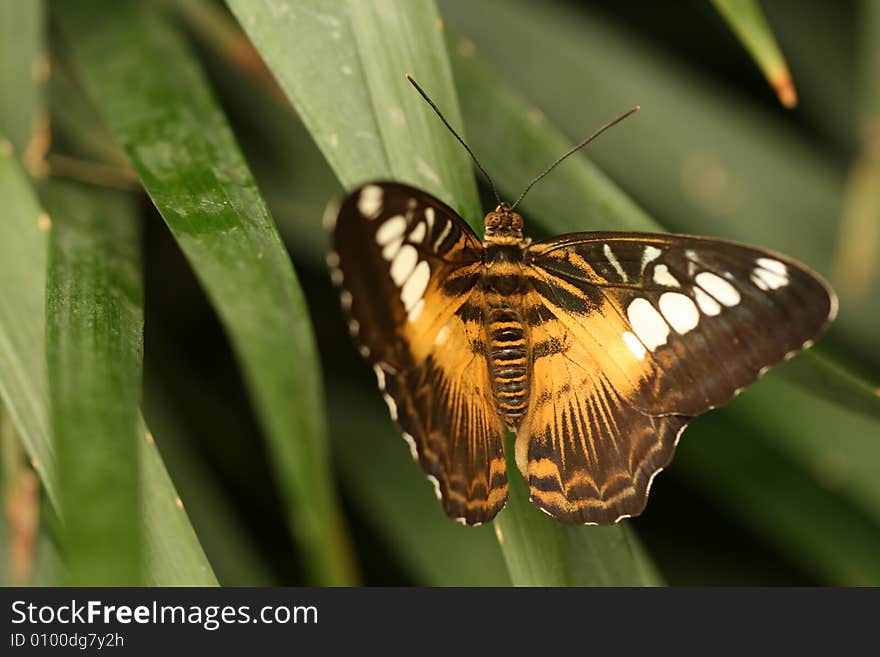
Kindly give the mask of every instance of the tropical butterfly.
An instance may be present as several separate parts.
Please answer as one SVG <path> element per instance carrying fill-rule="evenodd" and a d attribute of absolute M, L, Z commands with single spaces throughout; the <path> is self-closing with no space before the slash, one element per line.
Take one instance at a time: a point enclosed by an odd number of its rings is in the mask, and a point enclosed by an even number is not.
<path fill-rule="evenodd" d="M 567 234 L 534 243 L 523 235 L 523 219 L 513 206 L 503 202 L 485 216 L 485 235 L 482 241 L 453 209 L 429 193 L 398 182 L 375 181 L 353 190 L 329 216 L 334 244 L 327 261 L 360 353 L 371 363 L 388 408 L 422 469 L 433 483 L 446 515 L 471 526 L 489 521 L 503 508 L 509 491 L 504 446 L 505 427 L 516 433 L 515 462 L 529 484 L 531 502 L 566 524 L 610 524 L 643 512 L 654 477 L 668 464 L 690 418 L 726 403 L 773 365 L 810 346 L 836 315 L 837 299 L 827 283 L 803 265 L 783 255 L 743 244 L 696 236 L 629 232 L 588 232 Z M 618 117 L 558 160 L 556 164 L 622 118 Z M 451 131 L 481 165 L 421 89 L 410 79 Z"/>

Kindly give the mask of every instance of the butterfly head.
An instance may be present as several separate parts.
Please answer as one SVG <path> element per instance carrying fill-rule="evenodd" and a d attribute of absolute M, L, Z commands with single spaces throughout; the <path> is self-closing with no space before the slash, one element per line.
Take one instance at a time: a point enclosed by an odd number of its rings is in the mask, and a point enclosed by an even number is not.
<path fill-rule="evenodd" d="M 523 220 L 521 215 L 513 211 L 508 204 L 501 202 L 494 211 L 488 213 L 485 218 L 485 238 L 487 242 L 498 244 L 515 244 L 521 242 L 523 238 Z"/>

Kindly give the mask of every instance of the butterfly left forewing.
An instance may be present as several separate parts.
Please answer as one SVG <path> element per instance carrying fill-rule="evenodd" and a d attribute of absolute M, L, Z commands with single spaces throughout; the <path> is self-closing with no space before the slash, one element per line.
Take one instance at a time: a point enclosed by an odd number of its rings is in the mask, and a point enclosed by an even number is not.
<path fill-rule="evenodd" d="M 341 303 L 349 318 L 349 329 L 373 369 L 390 411 L 412 449 L 414 456 L 434 483 L 446 514 L 469 525 L 489 521 L 502 507 L 507 497 L 507 478 L 503 452 L 503 428 L 492 403 L 486 356 L 488 351 L 482 317 L 482 300 L 478 286 L 483 245 L 454 211 L 429 194 L 399 183 L 375 182 L 354 190 L 333 214 L 333 250 L 329 257 L 331 276 L 340 289 Z"/>
<path fill-rule="evenodd" d="M 588 233 L 564 236 L 530 247 L 528 275 L 532 289 L 528 310 L 532 326 L 533 388 L 529 410 L 518 432 L 517 461 L 531 485 L 534 502 L 565 522 L 607 523 L 642 511 L 654 475 L 669 462 L 681 431 L 689 418 L 726 402 L 769 367 L 812 342 L 824 330 L 836 310 L 836 300 L 824 281 L 800 264 L 774 253 L 738 244 L 695 237 L 652 234 Z"/>

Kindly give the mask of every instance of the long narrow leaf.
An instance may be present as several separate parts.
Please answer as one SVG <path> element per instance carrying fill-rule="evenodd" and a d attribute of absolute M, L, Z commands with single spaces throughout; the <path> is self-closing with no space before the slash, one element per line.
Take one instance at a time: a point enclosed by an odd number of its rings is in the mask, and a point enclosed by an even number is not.
<path fill-rule="evenodd" d="M 142 295 L 138 227 L 130 199 L 122 194 L 97 190 L 72 183 L 54 183 L 47 192 L 47 207 L 55 218 L 51 232 L 51 253 L 47 287 L 47 323 L 46 340 L 53 435 L 57 456 L 62 520 L 62 544 L 71 585 L 137 586 L 143 578 L 138 466 L 135 445 L 139 437 L 139 414 L 142 347 Z"/>
<path fill-rule="evenodd" d="M 33 173 L 30 165 L 39 164 L 48 144 L 48 136 L 43 85 L 48 76 L 48 59 L 44 43 L 44 4 L 42 0 L 19 2 L 15 0 L 1 0 L 0 5 L 0 131 L 10 142 L 20 160 Z"/>
<path fill-rule="evenodd" d="M 50 224 L 49 215 L 42 211 L 22 171 L 10 156 L 10 151 L 0 148 L 0 194 L 6 203 L 6 220 L 0 223 L 0 279 L 5 283 L 0 298 L 0 391 L 4 404 L 35 468 L 52 507 L 58 509 L 58 500 L 54 454 L 49 436 L 49 418 L 44 335 L 45 315 L 46 229 Z M 209 585 L 217 583 L 184 512 L 176 504 L 177 496 L 154 445 L 142 439 L 138 442 L 142 485 L 143 519 L 145 524 L 147 568 L 150 583 L 161 585 Z M 142 426 L 138 435 L 147 436 Z"/>
<path fill-rule="evenodd" d="M 61 26 L 73 49 L 83 81 L 199 277 L 231 337 L 272 451 L 277 480 L 289 507 L 291 526 L 302 548 L 313 581 L 328 584 L 346 584 L 354 579 L 346 535 L 329 475 L 318 365 L 304 300 L 288 258 L 220 110 L 212 98 L 196 62 L 180 37 L 150 7 L 97 0 L 86 3 L 57 5 Z"/>
<path fill-rule="evenodd" d="M 757 64 L 783 105 L 790 108 L 796 105 L 797 97 L 788 67 L 766 18 L 757 0 L 712 0 L 716 8 L 724 18 Z"/>
<path fill-rule="evenodd" d="M 44 301 L 48 215 L 43 212 L 23 172 L 14 160 L 11 147 L 0 138 L 0 198 L 4 198 L 4 220 L 0 222 L 0 278 L 2 289 L 0 296 L 0 396 L 37 471 L 51 503 L 57 507 L 58 502 L 54 457 L 49 435 L 45 370 L 46 366 L 43 338 L 45 316 Z"/>

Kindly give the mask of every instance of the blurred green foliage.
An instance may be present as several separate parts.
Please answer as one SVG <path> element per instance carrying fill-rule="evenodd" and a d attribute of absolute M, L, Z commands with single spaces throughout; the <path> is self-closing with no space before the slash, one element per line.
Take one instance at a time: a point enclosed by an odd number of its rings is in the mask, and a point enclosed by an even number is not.
<path fill-rule="evenodd" d="M 108 578 L 154 584 L 351 584 L 494 585 L 521 584 L 880 584 L 880 397 L 880 313 L 877 115 L 880 14 L 872 2 L 819 2 L 807 13 L 793 0 L 754 2 L 683 3 L 418 1 L 168 0 L 135 3 L 1 0 L 0 196 L 7 221 L 0 223 L 0 432 L 5 517 L 0 532 L 0 582 L 92 583 L 87 542 L 101 540 L 118 557 Z M 468 530 L 448 521 L 389 420 L 370 374 L 349 342 L 324 266 L 323 208 L 344 189 L 367 178 L 391 176 L 431 189 L 480 226 L 479 198 L 467 159 L 402 78 L 415 75 L 469 140 L 507 197 L 594 127 L 637 102 L 643 111 L 559 168 L 532 192 L 523 206 L 531 236 L 590 229 L 664 229 L 733 238 L 786 251 L 830 277 L 841 291 L 841 317 L 813 357 L 800 357 L 726 407 L 692 423 L 670 469 L 656 483 L 645 515 L 615 528 L 564 528 L 530 508 L 522 485 L 494 526 Z M 736 34 L 749 44 L 748 24 L 730 17 L 743 7 L 781 52 L 798 87 L 797 109 L 782 108 Z"/>

